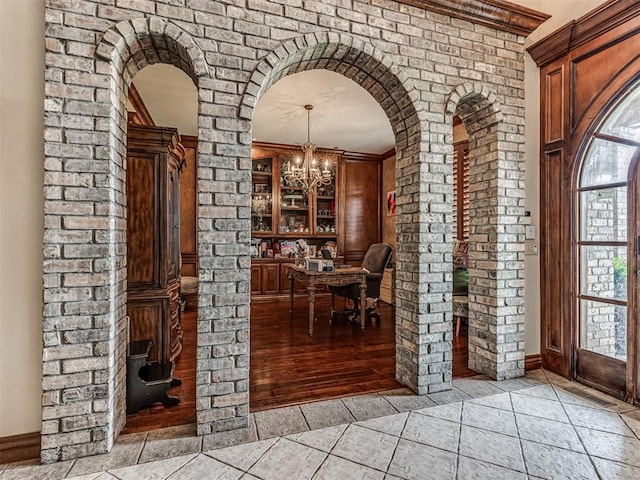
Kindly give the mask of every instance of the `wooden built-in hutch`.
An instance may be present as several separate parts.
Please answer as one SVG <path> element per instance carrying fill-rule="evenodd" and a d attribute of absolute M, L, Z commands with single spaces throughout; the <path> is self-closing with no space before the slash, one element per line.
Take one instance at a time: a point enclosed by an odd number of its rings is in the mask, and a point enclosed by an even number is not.
<path fill-rule="evenodd" d="M 127 226 L 127 313 L 130 318 L 129 336 L 131 341 L 151 340 L 152 344 L 148 359 L 153 362 L 169 363 L 176 359 L 182 348 L 182 337 L 180 321 L 180 187 L 179 173 L 184 164 L 185 154 L 177 129 L 162 127 L 129 125 L 127 133 L 127 201 L 128 205 Z"/>
<path fill-rule="evenodd" d="M 284 179 L 288 165 L 301 155 L 301 148 L 296 146 L 261 143 L 254 143 L 252 151 L 252 176 L 251 231 L 254 245 L 251 276 L 251 292 L 254 297 L 289 293 L 288 266 L 294 262 L 294 258 L 280 258 L 277 252 L 279 243 L 303 239 L 319 252 L 321 247 L 328 243 L 335 248 L 341 262 L 358 264 L 371 244 L 379 242 L 381 238 L 382 190 L 382 161 L 389 155 L 373 155 L 357 154 L 336 150 L 317 149 L 316 153 L 321 156 L 323 164 L 326 160 L 332 172 L 332 183 L 325 186 L 319 185 L 308 196 L 301 187 Z M 303 292 L 305 286 L 296 284 L 296 291 Z"/>

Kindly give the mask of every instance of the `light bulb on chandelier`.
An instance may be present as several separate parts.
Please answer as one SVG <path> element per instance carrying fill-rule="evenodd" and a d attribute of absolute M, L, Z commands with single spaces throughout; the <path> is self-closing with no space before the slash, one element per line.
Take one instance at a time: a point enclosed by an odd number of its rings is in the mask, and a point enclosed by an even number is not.
<path fill-rule="evenodd" d="M 325 160 L 322 168 L 317 165 L 318 161 L 314 154 L 317 146 L 310 141 L 310 112 L 313 108 L 313 105 L 305 105 L 304 107 L 307 111 L 307 142 L 301 148 L 303 153 L 302 158 L 298 157 L 295 161 L 295 166 L 290 161 L 284 177 L 287 182 L 301 186 L 307 194 L 310 194 L 317 185 L 329 185 L 332 181 L 332 173 L 330 169 L 328 160 Z"/>

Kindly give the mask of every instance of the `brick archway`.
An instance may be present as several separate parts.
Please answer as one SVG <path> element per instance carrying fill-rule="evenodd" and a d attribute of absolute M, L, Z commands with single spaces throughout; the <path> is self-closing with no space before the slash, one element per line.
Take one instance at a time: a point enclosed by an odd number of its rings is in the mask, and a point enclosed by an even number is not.
<path fill-rule="evenodd" d="M 71 112 L 49 113 L 47 120 L 50 124 L 66 114 L 71 145 L 58 145 L 50 139 L 48 149 L 51 159 L 45 166 L 45 211 L 65 218 L 64 225 L 47 224 L 44 240 L 44 295 L 47 302 L 43 314 L 43 376 L 41 460 L 48 462 L 108 452 L 126 421 L 125 389 L 127 321 L 126 316 L 126 239 L 125 136 L 127 119 L 126 102 L 128 88 L 137 71 L 154 63 L 170 63 L 183 70 L 196 84 L 209 73 L 203 54 L 187 32 L 167 20 L 152 17 L 127 20 L 118 23 L 105 32 L 95 50 L 96 69 L 102 73 L 77 82 L 90 84 L 96 91 L 96 100 L 90 109 L 81 110 L 85 105 L 68 106 Z M 63 202 L 57 189 L 61 185 L 77 186 L 76 194 L 68 192 Z M 89 136 L 82 130 L 95 127 L 95 131 Z"/>
<path fill-rule="evenodd" d="M 524 125 L 512 119 L 507 125 L 502 106 L 495 95 L 487 86 L 474 82 L 461 83 L 450 95 L 447 104 L 447 113 L 457 114 L 462 120 L 469 134 L 470 167 L 469 308 L 469 368 L 497 380 L 519 377 L 524 374 L 525 351 L 524 346 L 524 154 L 518 141 L 524 141 Z"/>
<path fill-rule="evenodd" d="M 371 44 L 346 34 L 333 34 L 324 32 L 306 35 L 287 40 L 258 64 L 250 79 L 242 101 L 241 116 L 247 120 L 251 120 L 255 106 L 263 93 L 284 76 L 312 69 L 324 69 L 336 72 L 358 83 L 379 103 L 388 117 L 395 136 L 398 165 L 396 175 L 399 180 L 396 195 L 399 207 L 396 219 L 397 228 L 406 233 L 416 227 L 413 218 L 415 206 L 413 189 L 421 180 L 415 172 L 416 165 L 421 162 L 421 152 L 422 132 L 428 130 L 425 112 L 417 112 L 418 92 L 402 70 Z M 421 335 L 416 336 L 413 332 L 419 329 L 420 317 L 419 312 L 426 307 L 427 300 L 416 292 L 417 286 L 413 277 L 397 284 L 396 321 L 396 379 L 416 392 L 436 391 L 450 388 L 451 367 L 446 358 L 446 350 L 452 348 L 450 340 L 442 336 L 441 358 L 429 357 L 433 368 L 443 373 L 438 379 L 433 375 L 427 376 L 419 367 L 420 357 L 415 353 L 425 348 L 428 341 Z M 419 236 L 413 236 L 409 242 L 404 235 L 397 241 L 398 248 L 396 269 L 400 272 L 426 272 L 430 267 L 425 261 L 414 262 L 421 250 Z"/>

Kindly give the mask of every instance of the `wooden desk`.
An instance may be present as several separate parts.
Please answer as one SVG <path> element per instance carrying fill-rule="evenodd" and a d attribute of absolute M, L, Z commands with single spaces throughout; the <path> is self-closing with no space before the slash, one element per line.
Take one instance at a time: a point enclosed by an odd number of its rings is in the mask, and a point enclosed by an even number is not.
<path fill-rule="evenodd" d="M 361 329 L 364 330 L 365 326 L 366 294 L 367 285 L 366 282 L 366 271 L 360 268 L 356 267 L 336 269 L 330 272 L 324 271 L 311 271 L 306 269 L 302 266 L 291 265 L 289 268 L 290 290 L 290 311 L 293 315 L 293 302 L 295 286 L 295 280 L 306 281 L 307 287 L 309 306 L 308 318 L 309 326 L 309 336 L 313 336 L 314 323 L 315 287 L 316 284 L 342 285 L 353 283 L 360 283 L 360 321 Z"/>

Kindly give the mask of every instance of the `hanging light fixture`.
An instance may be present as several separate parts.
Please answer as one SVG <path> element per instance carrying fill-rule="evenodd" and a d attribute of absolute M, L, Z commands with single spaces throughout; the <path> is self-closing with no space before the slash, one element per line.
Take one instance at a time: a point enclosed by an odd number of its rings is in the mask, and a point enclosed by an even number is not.
<path fill-rule="evenodd" d="M 317 185 L 329 185 L 332 181 L 332 174 L 330 169 L 328 160 L 325 160 L 323 166 L 320 165 L 321 161 L 314 155 L 317 146 L 310 141 L 310 111 L 314 108 L 312 104 L 303 106 L 307 111 L 307 142 L 301 146 L 302 152 L 302 158 L 298 157 L 294 162 L 290 161 L 284 177 L 287 182 L 301 186 L 307 194 L 311 193 Z"/>

